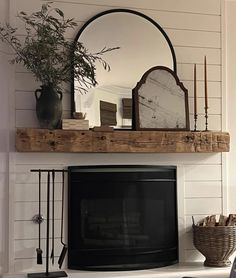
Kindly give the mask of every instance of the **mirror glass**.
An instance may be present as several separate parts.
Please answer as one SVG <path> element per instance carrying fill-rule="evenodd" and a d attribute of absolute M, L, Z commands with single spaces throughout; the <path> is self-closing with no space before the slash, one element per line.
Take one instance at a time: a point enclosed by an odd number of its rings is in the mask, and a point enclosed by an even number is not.
<path fill-rule="evenodd" d="M 140 81 L 133 91 L 135 110 L 134 116 L 135 122 L 135 130 L 189 130 L 189 125 L 188 92 L 174 72 L 168 68 L 163 66 L 157 66 L 148 70 L 142 77 Z"/>
<path fill-rule="evenodd" d="M 123 10 L 113 10 L 107 11 L 96 16 L 87 22 L 79 32 L 76 38 L 92 53 L 96 53 L 104 48 L 121 47 L 119 49 L 108 52 L 103 55 L 103 59 L 108 63 L 111 69 L 109 72 L 104 70 L 103 66 L 98 62 L 96 62 L 96 79 L 98 83 L 96 87 L 89 89 L 87 93 L 82 95 L 78 91 L 74 90 L 74 108 L 76 112 L 86 113 L 86 119 L 88 119 L 90 128 L 95 126 L 108 125 L 118 128 L 131 128 L 132 124 L 132 105 L 131 101 L 132 95 L 132 90 L 140 79 L 145 71 L 154 66 L 161 65 L 176 71 L 176 63 L 174 50 L 168 37 L 161 27 L 151 19 L 144 15 L 135 11 Z M 73 88 L 76 88 L 76 81 L 74 81 Z"/>

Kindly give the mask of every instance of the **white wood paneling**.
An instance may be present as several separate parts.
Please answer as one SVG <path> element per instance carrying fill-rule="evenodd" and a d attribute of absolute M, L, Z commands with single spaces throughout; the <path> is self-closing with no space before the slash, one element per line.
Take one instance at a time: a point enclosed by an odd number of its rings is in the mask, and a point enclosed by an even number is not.
<path fill-rule="evenodd" d="M 163 0 L 149 0 L 145 1 L 145 3 L 139 0 L 132 0 L 127 2 L 126 0 L 113 0 L 112 3 L 108 0 L 99 1 L 99 5 L 106 5 L 108 4 L 117 7 L 124 6 L 130 8 L 136 7 L 145 9 L 156 9 L 172 11 L 181 12 L 188 12 L 193 13 L 194 10 L 196 13 L 209 14 L 213 14 L 220 15 L 220 0 L 201 0 L 197 3 L 193 0 L 184 1 L 186 0 L 180 0 L 176 3 L 171 0 L 161 1 Z M 88 1 L 84 0 L 83 1 L 77 0 L 58 0 L 54 2 L 84 3 L 94 5 L 98 4 L 97 0 L 92 0 Z"/>
<path fill-rule="evenodd" d="M 185 202 L 186 215 L 205 214 L 220 214 L 222 210 L 221 203 L 221 198 L 192 198 L 190 199 L 186 199 Z"/>
<path fill-rule="evenodd" d="M 197 153 L 193 155 L 192 153 L 180 154 L 161 154 L 155 153 L 150 155 L 149 153 L 143 154 L 137 153 L 127 154 L 109 153 L 111 154 L 99 153 L 95 154 L 93 153 L 89 154 L 83 153 L 78 154 L 76 153 L 66 153 L 62 155 L 61 153 L 51 153 L 47 156 L 47 160 L 44 165 L 46 167 L 42 167 L 43 163 L 45 160 L 45 153 L 37 153 L 37 156 L 33 153 L 16 153 L 17 165 L 16 163 L 17 181 L 19 183 L 37 183 L 37 176 L 29 172 L 31 168 L 37 169 L 41 168 L 42 169 L 49 167 L 56 169 L 60 167 L 64 167 L 72 165 L 87 165 L 108 164 L 112 164 L 116 165 L 121 164 L 139 164 L 143 163 L 149 165 L 176 165 L 178 164 L 186 166 L 183 168 L 192 167 L 208 167 L 209 164 L 221 168 L 221 153 L 209 154 Z M 19 174 L 23 172 L 21 177 Z M 57 167 L 55 166 L 58 161 Z"/>
<path fill-rule="evenodd" d="M 25 92 L 21 91 L 23 92 L 16 92 L 15 95 L 15 108 L 18 110 L 32 110 L 36 105 L 36 100 L 34 92 Z"/>
<path fill-rule="evenodd" d="M 209 165 L 207 164 L 216 165 L 221 165 L 221 153 L 209 154 L 205 153 L 203 154 L 197 153 L 193 156 L 192 154 L 182 154 L 184 153 L 178 154 L 163 154 L 159 153 L 147 154 L 134 153 L 130 154 L 111 154 L 113 155 L 107 154 L 97 153 L 99 154 L 94 154 L 88 155 L 84 154 L 80 154 L 79 157 L 75 154 L 69 154 L 65 155 L 65 159 L 64 163 L 68 163 L 68 161 L 71 161 L 72 165 L 78 163 L 78 165 L 88 164 L 91 165 L 94 163 L 99 165 L 100 164 L 119 164 L 123 160 L 129 164 L 137 164 L 141 163 L 148 164 L 150 163 L 154 165 L 186 165 L 202 165 Z M 25 159 L 24 156 L 26 154 L 17 154 L 22 157 L 17 159 Z M 27 159 L 30 159 L 29 155 Z M 53 157 L 50 158 L 53 159 Z"/>
<path fill-rule="evenodd" d="M 34 215 L 38 214 L 38 202 L 33 201 L 35 202 L 30 201 L 32 202 L 16 202 L 15 205 L 15 220 L 21 221 L 23 220 L 27 221 L 27 220 L 31 221 Z M 60 219 L 61 215 L 61 201 L 55 201 L 55 219 Z M 47 202 L 43 201 L 41 203 L 41 210 L 44 217 L 46 216 Z"/>
<path fill-rule="evenodd" d="M 39 169 L 45 161 L 45 166 L 44 168 L 49 167 L 56 169 L 56 164 L 60 167 L 64 167 L 72 165 L 99 165 L 103 164 L 114 165 L 125 163 L 130 164 L 139 164 L 141 163 L 145 165 L 168 165 L 166 164 L 173 165 L 186 165 L 185 168 L 189 165 L 191 167 L 200 165 L 202 167 L 210 165 L 216 165 L 221 166 L 221 153 L 209 154 L 205 153 L 188 154 L 157 154 L 159 153 L 147 154 L 134 153 L 130 154 L 124 153 L 123 154 L 119 153 L 114 154 L 96 153 L 98 154 L 93 153 L 89 154 L 81 153 L 79 155 L 75 153 L 67 153 L 63 154 L 57 153 L 52 153 L 46 154 L 47 159 L 46 163 L 45 160 L 45 153 L 15 153 L 16 163 L 16 172 L 23 172 L 27 174 L 26 179 L 22 180 L 17 177 L 18 182 L 33 182 L 28 180 L 29 171 L 33 168 L 35 169 Z M 37 176 L 31 174 L 31 179 L 33 176 L 34 182 L 37 182 Z"/>
<path fill-rule="evenodd" d="M 21 91 L 23 92 L 16 92 L 15 98 L 16 100 L 15 108 L 18 110 L 32 110 L 36 105 L 36 100 L 34 92 L 25 92 Z M 63 110 L 70 110 L 70 104 L 71 98 L 70 94 L 66 93 L 64 93 L 62 98 Z M 40 97 L 40 92 L 39 95 Z"/>
<path fill-rule="evenodd" d="M 203 31 L 220 32 L 220 17 L 216 15 L 212 15 L 194 14 L 194 21 L 192 14 L 182 12 L 174 13 L 169 11 L 153 10 L 148 10 L 144 11 L 141 9 L 132 9 L 144 14 L 158 22 L 163 29 L 173 29 L 194 30 Z M 78 22 L 83 23 L 93 16 L 96 13 L 102 12 L 106 10 L 110 10 L 110 6 L 97 6 L 73 4 L 70 6 L 63 3 L 58 3 L 57 5 L 53 5 L 63 10 L 66 18 L 74 18 Z M 26 34 L 23 22 L 18 18 L 16 20 L 16 24 L 18 27 L 17 33 L 21 35 Z M 34 10 L 27 7 L 26 11 L 30 14 Z M 73 10 L 72 6 L 76 7 Z"/>
<path fill-rule="evenodd" d="M 189 165 L 185 166 L 185 181 L 221 181 L 221 166 L 219 165 Z"/>
<path fill-rule="evenodd" d="M 208 113 L 211 115 L 221 115 L 221 98 L 209 98 L 208 101 L 208 108 L 209 106 Z M 197 110 L 198 114 L 202 114 L 205 115 L 205 98 L 198 98 L 197 101 Z M 189 98 L 189 109 L 190 113 L 194 113 L 194 107 L 193 109 L 194 104 L 194 100 L 193 98 Z"/>
<path fill-rule="evenodd" d="M 75 7 L 74 5 L 82 4 L 91 6 L 91 8 L 94 6 L 105 6 L 116 7 L 137 8 L 145 10 L 162 10 L 167 11 L 192 13 L 201 14 L 220 15 L 220 0 L 200 0 L 196 2 L 195 0 L 178 0 L 178 2 L 174 2 L 171 0 L 164 0 L 166 1 L 158 0 L 146 0 L 145 2 L 138 0 L 128 0 L 130 1 L 122 0 L 99 0 L 99 2 L 96 0 L 55 0 L 54 2 L 58 5 L 64 5 L 63 9 L 65 9 L 69 6 Z M 40 7 L 42 2 L 45 2 L 45 0 L 36 0 L 33 2 L 29 2 L 26 0 L 16 1 L 18 0 L 11 0 L 16 6 L 16 10 L 25 10 L 29 9 L 29 7 L 37 9 Z"/>
<path fill-rule="evenodd" d="M 41 273 L 45 273 L 45 262 L 44 265 L 37 265 L 36 263 L 36 259 L 34 258 L 30 259 L 20 258 L 19 259 L 15 259 L 14 270 L 15 273 L 17 273 L 17 278 L 25 278 L 27 277 L 25 273 L 28 273 L 33 273 L 37 272 Z M 58 271 L 58 265 L 57 263 L 54 266 L 50 266 L 50 270 L 51 272 L 56 271 L 54 272 Z M 66 262 L 64 262 L 64 264 L 62 268 L 66 267 Z M 7 275 L 7 278 L 16 278 L 16 276 L 8 277 Z M 58 257 L 55 257 L 55 258 L 56 263 L 58 261 Z M 21 275 L 23 269 L 24 270 L 25 274 Z"/>
<path fill-rule="evenodd" d="M 205 261 L 205 257 L 197 250 L 185 250 L 185 261 L 188 262 L 196 261 L 196 262 L 198 261 L 203 263 Z"/>
<path fill-rule="evenodd" d="M 189 30 L 175 30 L 167 29 L 166 32 L 174 46 L 179 46 L 198 47 L 207 48 L 220 49 L 221 46 L 220 41 L 220 33 L 214 32 L 195 31 Z"/>
<path fill-rule="evenodd" d="M 40 88 L 40 82 L 36 82 L 32 74 L 30 73 L 16 73 L 15 76 L 15 87 L 16 91 L 33 92 L 38 88 Z"/>
<path fill-rule="evenodd" d="M 222 122 L 221 115 L 208 115 L 208 130 L 213 130 L 217 131 L 222 130 Z M 197 125 L 197 129 L 200 130 L 205 130 L 205 117 L 202 113 L 202 115 L 198 115 Z M 190 114 L 190 129 L 193 130 L 194 128 L 194 124 L 193 120 L 194 116 L 193 114 Z"/>
<path fill-rule="evenodd" d="M 24 127 L 39 128 L 39 122 L 38 122 L 35 109 L 29 110 L 27 110 L 23 109 L 25 110 L 16 110 L 16 127 Z M 64 110 L 62 114 L 62 118 L 70 118 L 70 111 L 66 110 L 66 111 Z"/>
<path fill-rule="evenodd" d="M 175 51 L 178 64 L 179 63 L 190 63 L 195 64 L 193 63 L 199 64 L 203 64 L 203 57 L 205 56 L 207 57 L 207 61 L 209 65 L 221 65 L 221 49 L 213 48 L 200 48 L 196 47 L 180 46 L 175 46 Z"/>
<path fill-rule="evenodd" d="M 16 221 L 14 222 L 15 238 L 17 240 L 21 240 L 26 239 L 24 240 L 34 239 L 38 239 L 38 225 L 33 223 L 32 221 Z M 61 221 L 59 220 L 55 220 L 55 237 L 60 237 L 60 227 Z M 46 221 L 45 221 L 41 224 L 41 228 L 42 238 L 46 239 Z"/>
<path fill-rule="evenodd" d="M 185 198 L 198 197 L 196 198 L 215 197 L 221 197 L 221 186 L 222 186 L 220 181 L 193 181 L 189 182 L 185 182 Z"/>
<path fill-rule="evenodd" d="M 15 124 L 16 122 L 16 127 L 26 127 L 39 128 L 39 124 L 37 120 L 36 112 L 32 110 L 16 110 L 16 117 Z"/>
<path fill-rule="evenodd" d="M 186 248 L 188 250 L 196 250 L 196 249 L 193 244 L 193 235 L 192 230 L 189 232 L 184 234 L 185 249 Z"/>
<path fill-rule="evenodd" d="M 221 90 L 221 85 L 222 85 L 220 81 L 216 82 L 209 82 L 209 80 L 207 85 L 208 91 L 208 95 L 209 99 L 211 97 L 220 98 L 222 97 Z M 197 81 L 197 96 L 200 97 L 204 97 L 205 92 L 204 89 L 204 81 Z M 188 89 L 188 93 L 189 97 L 193 97 L 194 93 L 193 92 L 193 81 L 186 81 L 186 79 L 183 83 L 186 88 Z"/>
<path fill-rule="evenodd" d="M 15 258 L 18 259 L 22 258 L 29 259 L 35 258 L 36 260 L 36 251 L 35 246 L 38 246 L 38 240 L 32 239 L 34 240 L 15 240 L 14 249 L 15 247 Z M 54 248 L 54 253 L 56 257 L 59 257 L 61 252 L 62 246 L 60 242 L 60 238 L 56 238 L 54 244 L 55 250 Z M 41 242 L 41 246 L 42 250 L 46 251 L 46 241 L 44 238 Z M 46 252 L 43 252 L 43 258 L 45 258 L 45 256 Z"/>
<path fill-rule="evenodd" d="M 191 64 L 178 64 L 178 75 L 180 79 L 181 80 L 185 81 L 186 80 L 193 80 L 193 70 L 194 66 Z M 219 65 L 207 65 L 207 80 L 210 81 L 220 81 L 221 79 L 221 66 Z M 204 80 L 204 66 L 202 65 L 198 65 L 196 66 L 197 80 Z"/>
<path fill-rule="evenodd" d="M 18 202 L 26 202 L 38 201 L 38 183 L 26 183 L 22 182 L 24 183 L 15 183 L 14 187 L 15 197 L 15 201 Z M 61 187 L 62 187 L 60 182 L 56 182 L 58 183 L 55 183 L 55 200 L 58 201 L 62 199 L 61 194 Z M 44 181 L 44 183 L 41 183 L 41 199 L 42 201 L 46 201 L 46 191 L 47 185 Z"/>
<path fill-rule="evenodd" d="M 211 15 L 195 14 L 194 17 L 194 21 L 193 19 L 193 15 L 189 13 L 183 13 L 185 12 L 180 13 L 166 12 L 161 11 L 161 12 L 153 10 L 147 11 L 145 11 L 145 14 L 160 24 L 162 28 L 167 29 L 175 29 L 190 30 L 207 31 L 216 32 L 220 32 L 220 17 L 215 15 Z"/>
<path fill-rule="evenodd" d="M 54 164 L 39 164 L 29 165 L 31 164 L 24 165 L 23 163 L 16 166 L 15 175 L 16 180 L 16 184 L 27 184 L 31 185 L 32 184 L 37 185 L 38 183 L 38 173 L 32 172 L 31 173 L 31 169 L 46 169 L 48 168 L 58 170 L 62 168 L 62 165 L 60 165 L 59 161 L 57 165 L 55 160 Z M 57 184 L 61 182 L 62 178 L 62 174 L 60 173 L 55 173 L 55 183 Z M 42 173 L 41 176 L 41 182 L 46 184 L 47 180 L 47 173 Z M 50 181 L 52 181 L 52 177 L 50 174 Z"/>

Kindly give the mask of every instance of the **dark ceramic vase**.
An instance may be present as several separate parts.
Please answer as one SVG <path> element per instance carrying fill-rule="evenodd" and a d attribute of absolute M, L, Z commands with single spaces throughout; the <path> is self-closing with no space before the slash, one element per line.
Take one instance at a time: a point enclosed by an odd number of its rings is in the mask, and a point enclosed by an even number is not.
<path fill-rule="evenodd" d="M 62 94 L 61 92 L 56 90 L 52 85 L 43 85 L 42 84 L 41 89 L 37 89 L 35 92 L 36 102 L 36 112 L 39 123 L 41 128 L 54 129 L 59 128 L 61 123 L 62 113 Z"/>

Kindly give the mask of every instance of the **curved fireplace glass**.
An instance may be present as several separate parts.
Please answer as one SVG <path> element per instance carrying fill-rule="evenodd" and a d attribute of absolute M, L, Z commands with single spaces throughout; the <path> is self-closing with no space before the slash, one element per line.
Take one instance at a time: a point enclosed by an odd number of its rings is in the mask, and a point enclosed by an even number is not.
<path fill-rule="evenodd" d="M 73 269 L 104 270 L 116 270 L 139 269 L 158 267 L 178 263 L 178 238 L 176 192 L 176 166 L 143 166 L 117 165 L 105 166 L 75 166 L 69 167 L 68 215 L 68 268 Z"/>

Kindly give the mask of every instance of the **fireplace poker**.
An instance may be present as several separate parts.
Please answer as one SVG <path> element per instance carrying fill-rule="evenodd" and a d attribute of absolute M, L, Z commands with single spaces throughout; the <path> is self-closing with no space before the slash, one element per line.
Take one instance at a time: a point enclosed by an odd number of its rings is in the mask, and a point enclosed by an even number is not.
<path fill-rule="evenodd" d="M 37 264 L 42 264 L 42 254 L 43 252 L 41 248 L 41 224 L 42 220 L 41 211 L 41 171 L 40 169 L 38 175 L 39 181 L 38 188 L 39 192 L 38 193 L 38 220 L 37 218 L 38 226 L 38 248 L 36 249 L 37 257 Z"/>
<path fill-rule="evenodd" d="M 55 218 L 55 171 L 53 168 L 52 173 L 52 246 L 51 255 L 50 257 L 52 261 L 53 266 L 54 264 L 54 242 L 55 234 L 54 230 Z"/>
<path fill-rule="evenodd" d="M 64 178 L 64 170 L 62 173 L 62 201 L 61 218 L 61 243 L 63 246 L 63 247 L 62 251 L 58 260 L 59 268 L 61 269 L 63 263 L 67 252 L 67 246 L 63 241 L 63 232 L 64 216 L 64 193 L 65 195 L 64 189 L 65 185 Z"/>
<path fill-rule="evenodd" d="M 48 170 L 47 181 L 47 215 L 46 232 L 46 273 L 44 274 L 49 275 L 49 247 L 50 225 L 50 173 Z"/>

